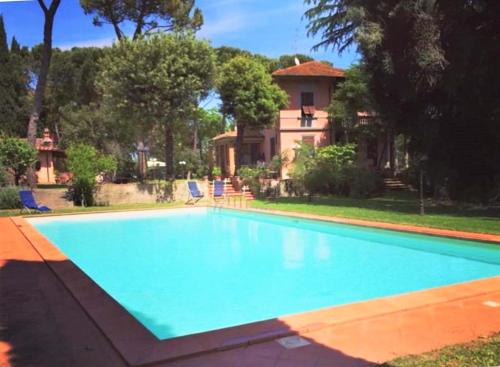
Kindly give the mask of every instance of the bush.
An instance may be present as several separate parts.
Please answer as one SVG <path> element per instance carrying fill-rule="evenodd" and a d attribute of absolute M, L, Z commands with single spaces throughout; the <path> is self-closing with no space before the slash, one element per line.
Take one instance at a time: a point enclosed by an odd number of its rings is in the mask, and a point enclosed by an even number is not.
<path fill-rule="evenodd" d="M 17 189 L 13 187 L 4 187 L 0 188 L 0 209 L 15 209 L 22 208 L 22 206 Z"/>
<path fill-rule="evenodd" d="M 217 166 L 214 166 L 212 169 L 212 176 L 216 177 L 220 177 L 222 174 L 222 172 L 221 167 Z"/>
<path fill-rule="evenodd" d="M 16 185 L 18 185 L 22 175 L 25 174 L 29 166 L 36 162 L 37 158 L 37 151 L 33 148 L 24 140 L 14 137 L 0 137 L 0 164 L 5 167 L 10 169 L 13 173 Z"/>
<path fill-rule="evenodd" d="M 292 174 L 293 187 L 300 190 L 294 190 L 300 192 L 307 192 L 310 196 L 315 194 L 328 195 L 335 195 L 359 197 L 369 197 L 381 189 L 383 182 L 381 177 L 373 171 L 356 163 L 356 147 L 354 144 L 338 145 L 333 145 L 316 149 L 310 145 L 306 145 L 302 144 L 297 151 L 297 156 Z"/>
<path fill-rule="evenodd" d="M 80 206 L 93 206 L 95 203 L 94 199 L 94 195 L 96 191 L 95 181 L 93 182 L 86 179 L 75 179 L 72 183 L 68 190 L 68 195 L 70 200 L 72 200 L 75 205 Z"/>
<path fill-rule="evenodd" d="M 347 180 L 349 184 L 349 196 L 356 198 L 367 198 L 383 190 L 383 181 L 382 177 L 375 172 L 375 171 L 363 166 L 353 165 L 348 169 L 347 174 Z"/>
<path fill-rule="evenodd" d="M 175 195 L 176 185 L 175 180 L 161 180 L 153 182 L 155 188 L 156 196 L 156 202 L 162 203 L 165 202 L 173 202 L 175 199 Z"/>
<path fill-rule="evenodd" d="M 6 174 L 5 168 L 2 165 L 0 161 L 0 187 L 2 187 L 6 186 L 7 183 Z"/>
<path fill-rule="evenodd" d="M 118 168 L 116 160 L 113 156 L 99 154 L 94 147 L 84 144 L 76 144 L 69 147 L 66 152 L 67 156 L 67 163 L 68 169 L 72 172 L 74 177 L 72 185 L 69 191 L 70 196 L 76 205 L 89 206 L 94 205 L 94 196 L 96 184 L 96 176 L 101 173 L 114 171 Z"/>
<path fill-rule="evenodd" d="M 256 196 L 260 196 L 260 185 L 259 178 L 264 175 L 266 170 L 262 168 L 252 168 L 247 166 L 243 166 L 239 169 L 238 174 L 242 179 L 243 185 L 249 186 L 251 192 Z"/>

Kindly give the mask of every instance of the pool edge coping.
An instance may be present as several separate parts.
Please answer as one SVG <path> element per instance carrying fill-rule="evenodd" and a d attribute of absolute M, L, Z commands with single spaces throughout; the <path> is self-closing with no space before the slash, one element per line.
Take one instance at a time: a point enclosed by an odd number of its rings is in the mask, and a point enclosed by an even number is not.
<path fill-rule="evenodd" d="M 496 244 L 500 244 L 500 235 L 489 233 L 464 231 L 423 226 L 371 220 L 325 215 L 312 214 L 294 211 L 289 211 L 270 209 L 266 209 L 247 207 L 238 208 L 224 205 L 215 205 L 208 203 L 202 203 L 193 205 L 180 204 L 169 207 L 149 208 L 118 209 L 112 210 L 101 210 L 81 212 L 36 214 L 31 214 L 15 216 L 11 216 L 8 218 L 39 218 L 84 215 L 131 212 L 151 211 L 160 210 L 171 210 L 183 208 L 220 208 L 230 210 L 263 213 L 271 215 L 284 216 L 327 222 L 382 229 L 393 231 L 419 234 L 464 240 L 477 241 Z"/>
<path fill-rule="evenodd" d="M 486 233 L 462 231 L 410 225 L 360 219 L 348 218 L 324 215 L 311 214 L 292 211 L 286 211 L 270 209 L 248 208 L 243 209 L 227 207 L 222 207 L 228 210 L 245 211 L 272 215 L 281 216 L 286 216 L 298 218 L 333 223 L 344 224 L 356 226 L 376 228 L 393 231 L 410 233 L 434 236 L 474 241 L 487 242 L 487 243 L 500 244 L 500 235 Z"/>
<path fill-rule="evenodd" d="M 264 342 L 278 338 L 317 330 L 335 325 L 367 319 L 450 301 L 458 300 L 500 291 L 500 276 L 487 278 L 446 286 L 417 291 L 365 301 L 330 307 L 227 328 L 163 340 L 159 340 L 91 279 L 23 217 L 10 217 L 14 224 L 66 288 L 105 337 L 128 364 L 135 367 L 176 360 L 213 352 L 236 348 L 256 343 Z"/>

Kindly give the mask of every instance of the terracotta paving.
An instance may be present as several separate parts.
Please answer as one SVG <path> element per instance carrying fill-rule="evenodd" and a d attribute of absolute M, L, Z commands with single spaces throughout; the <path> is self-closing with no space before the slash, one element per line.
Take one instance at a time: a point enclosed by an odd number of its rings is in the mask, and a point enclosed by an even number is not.
<path fill-rule="evenodd" d="M 20 219 L 0 218 L 0 366 L 115 366 L 138 365 L 167 357 L 200 351 L 200 355 L 188 356 L 169 363 L 161 361 L 154 366 L 260 366 L 342 366 L 370 366 L 401 355 L 425 352 L 449 344 L 464 342 L 500 331 L 500 307 L 486 306 L 485 301 L 500 303 L 500 277 L 497 277 L 316 311 L 201 335 L 158 341 L 123 310 L 111 301 L 109 297 L 48 242 Z M 296 334 L 308 341 L 309 345 L 287 350 L 275 341 L 275 337 Z M 203 350 L 214 350 L 203 354 Z"/>

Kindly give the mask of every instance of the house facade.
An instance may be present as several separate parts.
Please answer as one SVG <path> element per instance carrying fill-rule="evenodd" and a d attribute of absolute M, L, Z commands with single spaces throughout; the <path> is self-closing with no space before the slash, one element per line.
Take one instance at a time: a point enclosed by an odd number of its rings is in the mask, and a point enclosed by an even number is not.
<path fill-rule="evenodd" d="M 288 104 L 280 111 L 275 126 L 257 131 L 245 131 L 242 148 L 242 165 L 253 166 L 264 163 L 269 163 L 275 154 L 286 158 L 286 163 L 278 174 L 282 178 L 287 179 L 292 168 L 297 148 L 301 142 L 312 144 L 316 147 L 320 147 L 335 144 L 337 140 L 334 123 L 330 120 L 326 109 L 330 104 L 332 96 L 338 84 L 344 80 L 344 73 L 342 69 L 335 68 L 317 61 L 311 61 L 275 71 L 272 75 L 274 80 L 288 95 Z M 219 135 L 214 138 L 215 165 L 220 166 L 224 176 L 235 176 L 235 154 L 236 130 Z M 361 142 L 363 155 L 371 154 L 374 149 L 380 154 L 379 140 L 376 148 L 368 147 L 368 142 Z"/>

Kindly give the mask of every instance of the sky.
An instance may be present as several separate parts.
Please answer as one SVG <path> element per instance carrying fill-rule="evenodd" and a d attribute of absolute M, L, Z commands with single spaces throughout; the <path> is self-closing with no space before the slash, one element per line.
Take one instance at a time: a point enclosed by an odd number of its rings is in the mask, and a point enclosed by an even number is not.
<path fill-rule="evenodd" d="M 306 22 L 303 18 L 304 11 L 307 9 L 302 0 L 196 0 L 196 5 L 203 11 L 204 25 L 198 33 L 198 37 L 210 40 L 213 46 L 232 46 L 273 57 L 279 56 L 283 54 L 302 53 L 319 60 L 327 60 L 333 63 L 335 67 L 346 68 L 359 58 L 353 48 L 340 55 L 333 49 L 312 52 L 311 47 L 320 40 L 307 37 Z M 94 46 L 100 47 L 110 45 L 116 39 L 112 26 L 95 27 L 92 23 L 92 16 L 85 15 L 77 0 L 62 0 L 56 16 L 53 35 L 53 43 L 55 47 L 64 48 Z M 0 14 L 3 15 L 6 29 L 9 39 L 13 36 L 24 46 L 31 46 L 42 42 L 43 33 L 43 14 L 36 0 L 12 1 L 0 0 Z"/>

